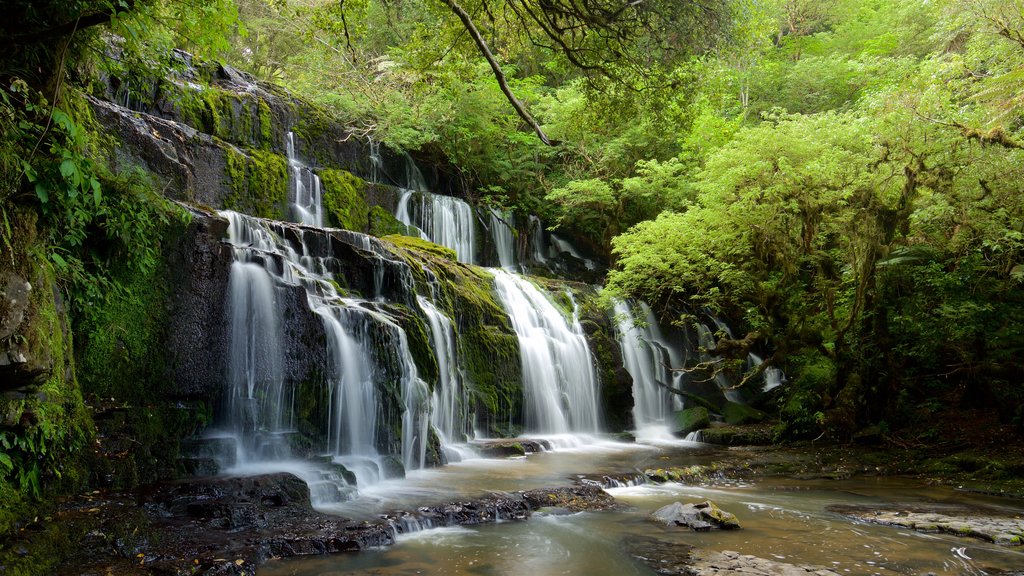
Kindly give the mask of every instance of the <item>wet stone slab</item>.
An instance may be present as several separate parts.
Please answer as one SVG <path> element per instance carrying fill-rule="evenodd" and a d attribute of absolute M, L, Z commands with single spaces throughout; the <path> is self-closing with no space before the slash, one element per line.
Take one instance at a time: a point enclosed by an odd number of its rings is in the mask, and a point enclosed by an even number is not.
<path fill-rule="evenodd" d="M 947 506 L 938 504 L 932 505 L 897 505 L 881 507 L 844 505 L 834 505 L 827 507 L 828 510 L 860 521 L 883 525 L 902 527 L 924 532 L 939 532 L 960 536 L 976 538 L 1006 546 L 1018 546 L 1024 544 L 1024 517 L 1011 515 L 996 509 L 977 507 Z"/>
<path fill-rule="evenodd" d="M 788 564 L 731 551 L 717 551 L 701 549 L 644 536 L 634 536 L 624 540 L 623 545 L 628 553 L 657 574 L 665 576 L 841 576 L 837 572 L 818 566 L 807 566 Z"/>

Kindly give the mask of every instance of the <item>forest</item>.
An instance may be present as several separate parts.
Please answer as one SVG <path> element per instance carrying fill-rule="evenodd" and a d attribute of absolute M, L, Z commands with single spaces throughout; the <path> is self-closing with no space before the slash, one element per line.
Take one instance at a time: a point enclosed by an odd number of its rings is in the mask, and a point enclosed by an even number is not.
<path fill-rule="evenodd" d="M 133 109 L 154 108 L 169 97 L 198 131 L 229 142 L 238 129 L 254 135 L 248 186 L 261 183 L 253 169 L 280 139 L 263 104 L 246 119 L 227 117 L 205 71 L 229 64 L 267 92 L 316 110 L 316 123 L 347 127 L 335 142 L 369 142 L 433 167 L 454 197 L 525 223 L 531 216 L 607 265 L 594 305 L 610 311 L 619 301 L 645 302 L 661 325 L 692 332 L 709 317 L 722 320 L 711 350 L 669 370 L 706 383 L 720 379 L 770 420 L 769 440 L 779 446 L 864 441 L 888 449 L 948 450 L 1018 443 L 1024 426 L 1024 8 L 1021 0 L 363 0 L 12 0 L 0 29 L 0 266 L 6 298 L 0 304 L 0 391 L 6 395 L 0 427 L 0 527 L 5 534 L 56 494 L 72 493 L 94 481 L 98 463 L 71 458 L 97 442 L 94 407 L 108 401 L 153 407 L 148 387 L 161 381 L 166 367 L 152 360 L 162 346 L 157 325 L 138 321 L 137 310 L 160 310 L 171 293 L 167 260 L 173 232 L 195 223 L 145 169 L 129 165 L 114 130 L 97 118 L 97 98 Z M 216 418 L 206 406 L 185 423 L 162 411 L 153 429 L 132 423 L 152 442 L 167 428 L 200 428 Z M 1012 477 L 1015 467 L 976 458 L 958 471 L 985 469 Z M 29 334 L 20 329 L 27 297 L 44 327 Z M 367 231 L 344 223 L 350 209 L 324 200 L 338 227 Z M 24 367 L 24 350 L 47 357 L 45 368 Z M 762 391 L 766 371 L 781 370 L 783 385 Z M 165 78 L 179 78 L 177 97 L 154 89 Z M 133 482 L 168 476 L 158 464 Z M 39 304 L 40 281 L 59 296 Z"/>

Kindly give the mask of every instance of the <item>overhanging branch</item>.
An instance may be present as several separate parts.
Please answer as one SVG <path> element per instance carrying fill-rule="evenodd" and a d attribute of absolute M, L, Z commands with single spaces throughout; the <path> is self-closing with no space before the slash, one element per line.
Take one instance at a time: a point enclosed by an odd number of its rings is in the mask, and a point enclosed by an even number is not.
<path fill-rule="evenodd" d="M 478 49 L 488 62 L 502 91 L 519 116 L 532 128 L 543 143 L 550 146 L 554 145 L 537 122 L 529 113 L 523 104 L 514 94 L 509 86 L 502 69 L 469 15 L 455 0 L 442 0 L 446 5 L 457 15 L 473 39 Z"/>

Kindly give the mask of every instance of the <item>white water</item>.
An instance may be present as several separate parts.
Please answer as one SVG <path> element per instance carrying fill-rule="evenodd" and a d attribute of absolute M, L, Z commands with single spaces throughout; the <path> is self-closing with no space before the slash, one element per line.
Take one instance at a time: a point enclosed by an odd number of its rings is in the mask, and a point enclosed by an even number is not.
<path fill-rule="evenodd" d="M 665 387 L 681 389 L 682 372 L 673 372 L 671 368 L 682 368 L 682 360 L 672 345 L 665 340 L 650 308 L 644 304 L 637 305 L 644 315 L 643 324 L 638 326 L 630 305 L 623 301 L 617 301 L 614 306 L 619 340 L 624 366 L 633 378 L 634 420 L 637 431 L 657 426 L 664 426 L 674 410 L 682 409 L 681 396 L 669 392 Z"/>
<path fill-rule="evenodd" d="M 547 263 L 546 252 L 544 240 L 544 229 L 543 224 L 537 216 L 531 214 L 528 219 L 528 223 L 530 231 L 530 246 L 532 257 L 535 263 L 543 265 Z"/>
<path fill-rule="evenodd" d="M 290 130 L 287 134 L 286 153 L 291 175 L 290 182 L 290 193 L 292 214 L 295 221 L 302 224 L 319 227 L 323 226 L 322 187 L 320 178 L 298 159 L 295 152 L 294 135 Z"/>
<path fill-rule="evenodd" d="M 509 315 L 520 345 L 525 401 L 526 431 L 545 434 L 560 434 L 596 432 L 599 428 L 599 413 L 597 399 L 598 381 L 586 339 L 574 311 L 572 321 L 568 320 L 538 288 L 523 278 L 502 270 L 493 269 L 499 299 Z"/>
<path fill-rule="evenodd" d="M 257 219 L 225 211 L 236 259 L 231 274 L 232 357 L 231 361 L 232 407 L 228 428 L 239 437 L 239 463 L 248 467 L 274 464 L 316 482 L 330 471 L 314 474 L 290 464 L 291 453 L 285 441 L 267 441 L 289 433 L 293 422 L 292 389 L 287 386 L 281 369 L 283 345 L 279 335 L 284 311 L 278 303 L 278 286 L 302 285 L 309 308 L 321 317 L 327 337 L 329 395 L 327 452 L 356 473 L 360 484 L 378 482 L 387 475 L 377 446 L 381 401 L 377 391 L 386 381 L 399 384 L 402 404 L 400 450 L 402 464 L 409 470 L 424 466 L 428 434 L 429 397 L 427 385 L 418 375 L 404 330 L 391 318 L 366 301 L 340 296 L 330 280 L 331 244 L 326 234 Z M 352 234 L 362 248 L 376 247 L 371 239 Z M 394 261 L 381 258 L 376 261 L 379 268 L 395 265 Z M 352 491 L 348 487 L 333 489 L 340 498 Z M 400 275 L 403 284 L 411 274 Z M 314 244 L 319 252 L 310 253 Z"/>
<path fill-rule="evenodd" d="M 459 262 L 475 263 L 475 251 L 476 241 L 474 211 L 470 205 L 461 199 L 432 193 L 422 190 L 408 189 L 403 192 L 395 217 L 404 224 L 418 228 L 422 238 L 455 250 Z"/>
<path fill-rule="evenodd" d="M 699 344 L 701 348 L 701 362 L 712 362 L 720 360 L 720 356 L 713 354 L 717 345 L 715 335 L 709 327 L 703 323 L 697 323 L 696 328 Z M 715 383 L 722 392 L 726 399 L 732 402 L 742 402 L 742 396 L 740 392 L 732 388 L 732 385 L 727 376 L 720 370 L 714 377 Z M 716 319 L 713 320 L 722 332 L 726 333 L 731 339 L 731 333 L 728 326 Z"/>
<path fill-rule="evenodd" d="M 432 394 L 430 421 L 439 437 L 447 462 L 457 462 L 474 455 L 473 451 L 465 443 L 469 438 L 471 427 L 470 402 L 468 391 L 463 385 L 463 377 L 458 364 L 456 336 L 452 320 L 436 306 L 433 300 L 421 296 L 417 298 L 421 309 L 427 316 L 431 331 L 430 336 L 438 367 L 439 378 Z"/>
<path fill-rule="evenodd" d="M 513 231 L 515 227 L 514 215 L 509 211 L 502 212 L 492 209 L 490 213 L 490 230 L 498 257 L 500 267 L 507 271 L 514 272 L 519 268 Z"/>

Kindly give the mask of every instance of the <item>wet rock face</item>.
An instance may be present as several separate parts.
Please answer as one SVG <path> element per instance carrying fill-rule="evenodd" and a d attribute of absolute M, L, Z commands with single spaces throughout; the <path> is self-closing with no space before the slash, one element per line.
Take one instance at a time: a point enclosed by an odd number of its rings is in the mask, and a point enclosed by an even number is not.
<path fill-rule="evenodd" d="M 231 248 L 221 241 L 227 234 L 227 221 L 207 213 L 193 210 L 191 224 L 171 251 L 169 266 L 180 273 L 171 273 L 175 283 L 172 290 L 167 338 L 169 395 L 177 397 L 194 397 L 216 401 L 226 388 L 229 344 L 229 329 L 227 325 L 226 300 L 232 257 Z"/>
<path fill-rule="evenodd" d="M 33 361 L 23 338 L 11 338 L 19 333 L 30 311 L 30 297 L 32 289 L 31 283 L 13 272 L 0 276 L 0 391 L 10 390 L 39 383 L 50 372 L 46 362 Z"/>
<path fill-rule="evenodd" d="M 711 501 L 683 504 L 678 502 L 662 507 L 651 514 L 650 520 L 670 526 L 677 526 L 686 527 L 696 531 L 707 531 L 713 528 L 724 529 L 739 529 L 740 525 L 735 515 L 721 509 Z"/>
<path fill-rule="evenodd" d="M 840 576 L 837 572 L 818 566 L 804 566 L 788 564 L 731 551 L 719 551 L 704 550 L 642 536 L 635 536 L 625 539 L 623 543 L 628 553 L 659 575 L 672 576 Z"/>
<path fill-rule="evenodd" d="M 1017 546 L 1024 545 L 1024 519 L 1008 515 L 1004 512 L 994 509 L 979 507 L 950 506 L 938 504 L 931 505 L 894 505 L 890 507 L 880 507 L 845 505 L 833 505 L 826 508 L 830 511 L 865 522 L 911 529 L 924 532 L 940 532 L 960 536 L 975 538 L 1007 546 Z"/>

